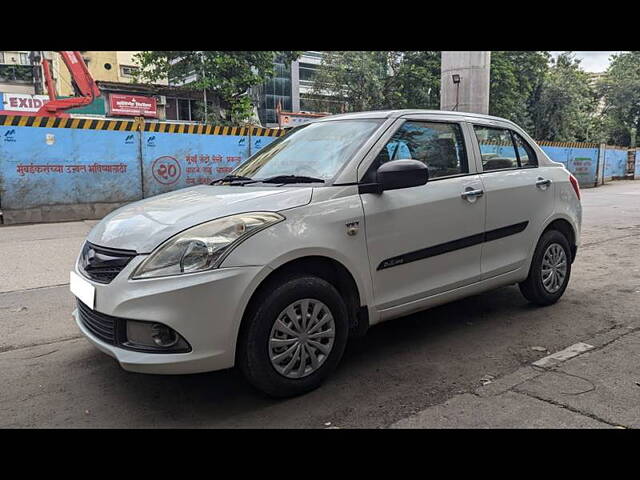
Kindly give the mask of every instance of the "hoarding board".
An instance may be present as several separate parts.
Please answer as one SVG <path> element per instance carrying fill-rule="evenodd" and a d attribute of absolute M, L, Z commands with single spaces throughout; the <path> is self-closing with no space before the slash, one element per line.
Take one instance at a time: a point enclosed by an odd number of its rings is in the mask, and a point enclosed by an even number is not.
<path fill-rule="evenodd" d="M 112 115 L 133 116 L 137 117 L 139 116 L 157 118 L 158 116 L 157 103 L 155 98 L 136 95 L 116 94 L 109 94 L 109 114 Z"/>

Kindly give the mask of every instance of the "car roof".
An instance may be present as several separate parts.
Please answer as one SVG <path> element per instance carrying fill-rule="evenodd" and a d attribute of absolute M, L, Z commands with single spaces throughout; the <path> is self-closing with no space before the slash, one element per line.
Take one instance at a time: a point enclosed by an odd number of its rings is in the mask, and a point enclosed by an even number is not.
<path fill-rule="evenodd" d="M 333 115 L 321 118 L 317 120 L 318 122 L 331 120 L 344 119 L 369 119 L 396 118 L 408 115 L 428 115 L 439 116 L 456 117 L 483 120 L 500 121 L 515 125 L 514 123 L 504 118 L 476 113 L 455 111 L 416 109 L 399 109 L 397 110 L 385 110 L 358 112 Z"/>

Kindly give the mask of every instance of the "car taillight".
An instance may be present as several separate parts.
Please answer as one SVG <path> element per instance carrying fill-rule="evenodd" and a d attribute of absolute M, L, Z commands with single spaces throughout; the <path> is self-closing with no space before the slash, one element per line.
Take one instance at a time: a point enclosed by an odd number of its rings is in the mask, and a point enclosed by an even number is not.
<path fill-rule="evenodd" d="M 578 199 L 580 200 L 581 198 L 580 190 L 578 180 L 571 174 L 570 173 L 569 179 Z"/>

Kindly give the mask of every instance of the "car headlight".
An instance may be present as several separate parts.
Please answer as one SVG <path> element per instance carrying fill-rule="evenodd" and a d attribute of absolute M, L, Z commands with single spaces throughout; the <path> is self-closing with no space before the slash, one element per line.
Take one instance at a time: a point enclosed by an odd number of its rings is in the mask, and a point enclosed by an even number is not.
<path fill-rule="evenodd" d="M 270 212 L 252 212 L 224 217 L 195 226 L 176 235 L 161 245 L 137 267 L 133 274 L 131 279 L 139 279 L 193 273 L 217 268 L 230 250 L 248 237 L 269 226 L 284 220 L 283 216 Z"/>

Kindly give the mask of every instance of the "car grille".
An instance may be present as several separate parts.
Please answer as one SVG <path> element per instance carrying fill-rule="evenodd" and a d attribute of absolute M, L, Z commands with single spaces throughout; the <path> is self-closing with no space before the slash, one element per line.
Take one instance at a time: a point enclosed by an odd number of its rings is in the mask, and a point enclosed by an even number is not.
<path fill-rule="evenodd" d="M 81 323 L 95 336 L 106 343 L 113 345 L 116 345 L 116 329 L 118 318 L 103 314 L 93 310 L 79 300 L 77 300 L 78 313 Z"/>
<path fill-rule="evenodd" d="M 85 242 L 80 258 L 80 265 L 82 273 L 90 279 L 96 282 L 106 284 L 110 283 L 126 266 L 138 253 L 131 250 L 123 250 L 107 248 L 94 245 L 89 242 Z"/>

